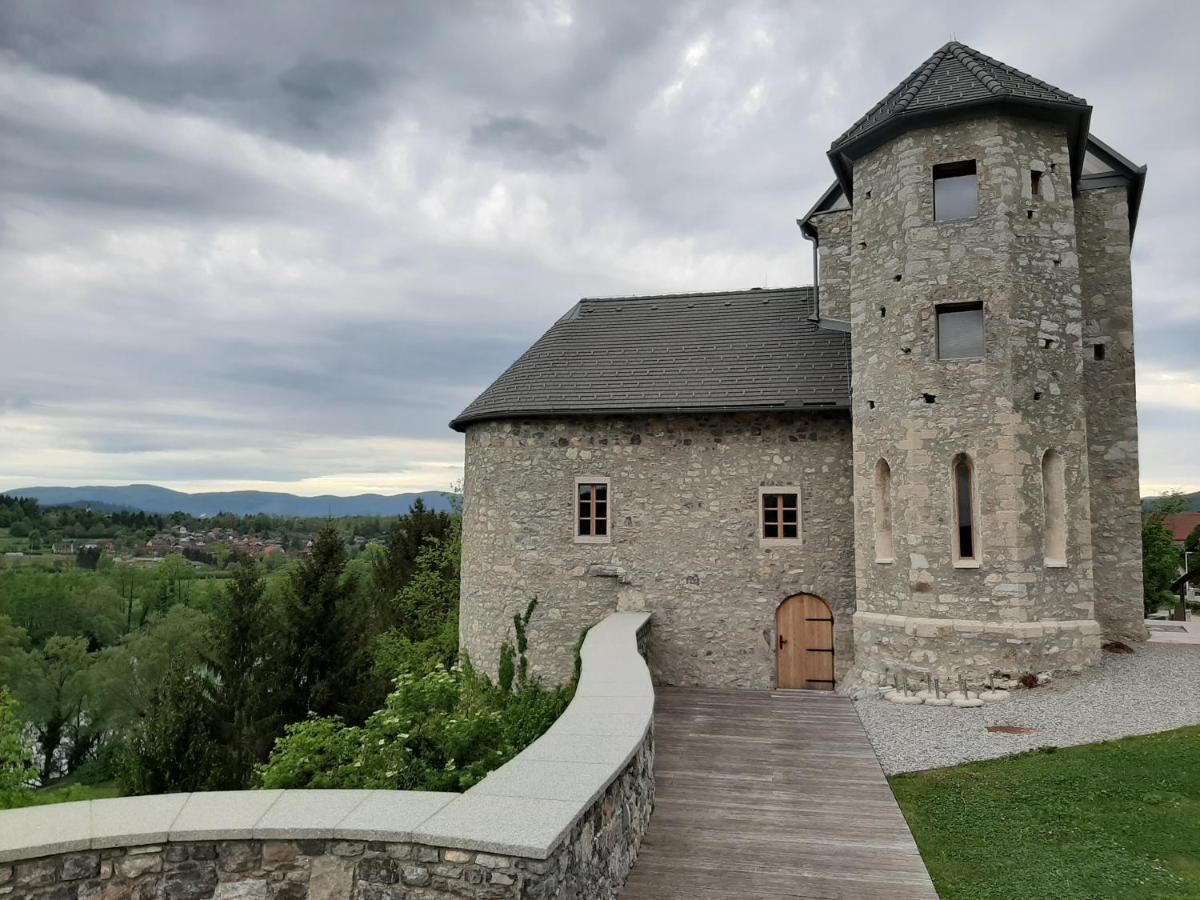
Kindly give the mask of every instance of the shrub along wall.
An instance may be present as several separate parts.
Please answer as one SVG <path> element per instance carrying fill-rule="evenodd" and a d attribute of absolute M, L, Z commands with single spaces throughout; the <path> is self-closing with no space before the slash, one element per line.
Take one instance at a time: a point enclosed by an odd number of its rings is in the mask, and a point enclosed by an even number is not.
<path fill-rule="evenodd" d="M 165 897 L 177 900 L 212 898 L 353 898 L 369 900 L 396 898 L 615 898 L 634 861 L 653 806 L 653 694 L 648 671 L 638 651 L 650 620 L 645 613 L 616 613 L 591 629 L 582 649 L 583 669 L 575 699 L 549 732 L 464 794 L 391 791 L 265 791 L 182 794 L 95 801 L 0 812 L 0 896 L 69 900 Z"/>

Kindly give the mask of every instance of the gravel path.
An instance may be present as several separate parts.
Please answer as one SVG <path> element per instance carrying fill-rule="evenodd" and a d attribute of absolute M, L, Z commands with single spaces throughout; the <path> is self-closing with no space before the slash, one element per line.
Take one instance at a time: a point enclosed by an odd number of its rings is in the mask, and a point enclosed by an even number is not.
<path fill-rule="evenodd" d="M 1070 746 L 1200 724 L 1200 645 L 1140 644 L 1133 655 L 1103 653 L 1103 665 L 1080 676 L 1061 676 L 1048 685 L 1029 690 L 1016 690 L 1006 703 L 974 709 L 962 709 L 898 705 L 879 699 L 857 701 L 856 707 L 885 772 L 889 774 L 935 768 L 1008 755 L 1043 746 Z M 984 728 L 989 725 L 1014 725 L 1039 729 L 1032 735 L 989 734 Z"/>

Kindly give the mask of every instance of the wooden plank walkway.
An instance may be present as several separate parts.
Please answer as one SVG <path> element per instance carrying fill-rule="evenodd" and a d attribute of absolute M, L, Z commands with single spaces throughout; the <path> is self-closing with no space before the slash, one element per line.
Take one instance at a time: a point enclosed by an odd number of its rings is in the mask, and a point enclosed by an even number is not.
<path fill-rule="evenodd" d="M 621 897 L 625 900 L 724 900 L 762 898 L 937 899 L 935 890 L 851 701 L 830 693 L 799 691 L 760 692 L 659 688 L 655 714 L 656 805 L 635 865 Z"/>

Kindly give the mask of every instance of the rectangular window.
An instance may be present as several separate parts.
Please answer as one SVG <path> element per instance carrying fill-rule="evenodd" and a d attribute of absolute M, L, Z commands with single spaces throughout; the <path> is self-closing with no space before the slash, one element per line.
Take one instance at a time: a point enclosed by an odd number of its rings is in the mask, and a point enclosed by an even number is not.
<path fill-rule="evenodd" d="M 943 305 L 936 307 L 937 351 L 939 359 L 967 359 L 984 357 L 984 326 L 983 305 L 980 301 L 975 303 Z"/>
<path fill-rule="evenodd" d="M 936 221 L 943 221 L 970 218 L 977 214 L 978 188 L 976 164 L 974 160 L 933 165 L 934 208 Z"/>
<path fill-rule="evenodd" d="M 1042 181 L 1043 173 L 1038 170 L 1031 170 L 1030 175 L 1031 196 L 1035 198 L 1041 197 L 1042 193 Z"/>
<path fill-rule="evenodd" d="M 590 476 L 576 479 L 575 495 L 576 519 L 575 538 L 581 542 L 608 542 L 610 538 L 610 516 L 609 512 L 610 492 L 610 479 Z"/>
<path fill-rule="evenodd" d="M 797 487 L 761 487 L 759 492 L 760 496 L 760 535 L 763 542 L 786 541 L 799 541 L 801 536 L 800 513 L 800 493 Z"/>

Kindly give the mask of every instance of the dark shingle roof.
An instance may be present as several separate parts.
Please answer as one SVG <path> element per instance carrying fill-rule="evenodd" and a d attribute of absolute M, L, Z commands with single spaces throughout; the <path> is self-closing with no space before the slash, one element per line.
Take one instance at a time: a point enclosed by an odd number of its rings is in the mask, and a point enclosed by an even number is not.
<path fill-rule="evenodd" d="M 1003 63 L 961 43 L 951 41 L 939 49 L 891 92 L 832 143 L 835 150 L 897 116 L 1003 99 L 1088 106 L 1086 101 Z"/>
<path fill-rule="evenodd" d="M 812 287 L 731 292 L 581 300 L 450 424 L 459 431 L 472 421 L 528 416 L 820 408 L 849 406 L 850 382 L 849 334 L 819 327 L 810 317 L 815 313 Z"/>

